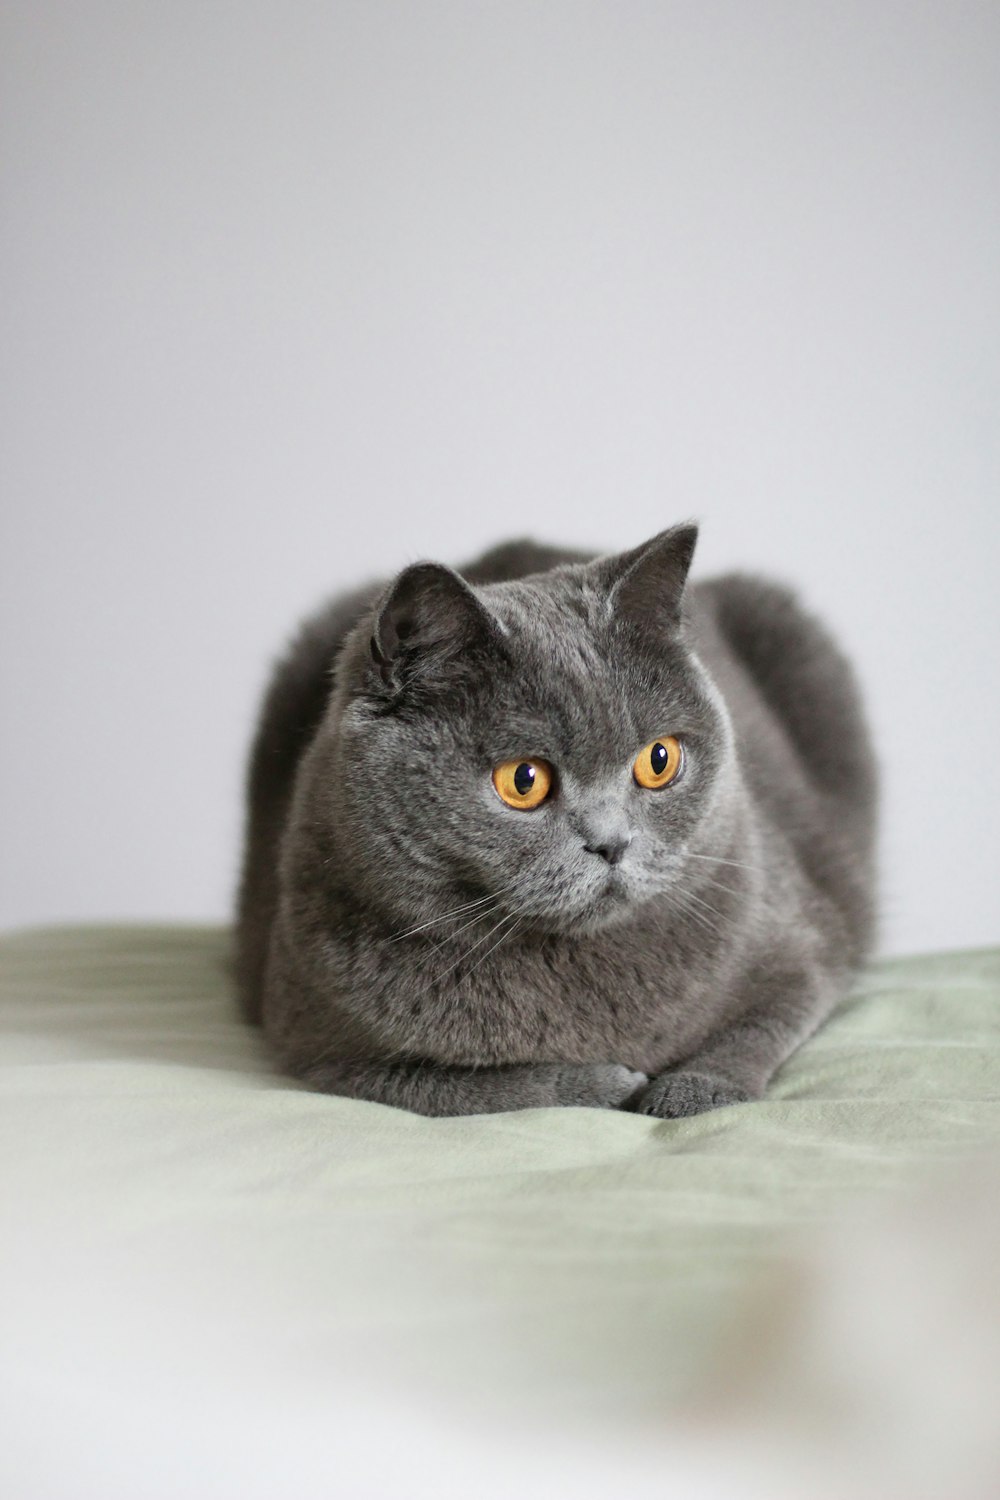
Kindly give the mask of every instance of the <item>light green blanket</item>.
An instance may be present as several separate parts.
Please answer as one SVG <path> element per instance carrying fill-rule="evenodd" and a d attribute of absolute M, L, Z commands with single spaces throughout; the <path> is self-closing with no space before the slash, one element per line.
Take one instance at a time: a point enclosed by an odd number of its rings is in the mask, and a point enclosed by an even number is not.
<path fill-rule="evenodd" d="M 935 1163 L 963 1158 L 1000 1136 L 1000 950 L 890 961 L 876 967 L 832 1020 L 781 1072 L 766 1100 L 676 1122 L 577 1108 L 438 1121 L 306 1091 L 273 1071 L 260 1036 L 238 1021 L 227 973 L 227 935 L 218 929 L 123 927 L 30 932 L 2 939 L 2 1152 L 6 1311 L 2 1361 L 25 1412 L 66 1398 L 66 1382 L 135 1385 L 197 1367 L 208 1385 L 264 1362 L 296 1383 L 359 1367 L 364 1380 L 449 1403 L 487 1394 L 491 1408 L 633 1417 L 666 1412 L 697 1394 L 765 1276 L 780 1269 L 803 1226 L 834 1232 L 846 1204 L 877 1203 Z"/>

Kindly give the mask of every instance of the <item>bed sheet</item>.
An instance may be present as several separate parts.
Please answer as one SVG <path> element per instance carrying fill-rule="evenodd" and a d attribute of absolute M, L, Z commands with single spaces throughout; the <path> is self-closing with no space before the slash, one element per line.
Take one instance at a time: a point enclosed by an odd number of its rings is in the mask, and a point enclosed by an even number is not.
<path fill-rule="evenodd" d="M 1000 1139 L 1000 950 L 899 959 L 875 965 L 825 1027 L 780 1072 L 765 1100 L 671 1123 L 604 1110 L 561 1109 L 439 1120 L 310 1092 L 274 1071 L 260 1036 L 237 1019 L 224 929 L 153 926 L 40 930 L 0 940 L 2 1000 L 3 1385 L 21 1436 L 6 1461 L 21 1464 L 22 1487 L 61 1427 L 90 1434 L 94 1492 L 112 1493 L 115 1462 L 129 1489 L 129 1432 L 154 1449 L 167 1494 L 184 1444 L 170 1442 L 154 1415 L 172 1403 L 194 1449 L 199 1412 L 228 1401 L 233 1424 L 293 1402 L 298 1413 L 349 1409 L 349 1391 L 404 1406 L 410 1395 L 453 1420 L 648 1424 L 699 1402 L 741 1320 L 794 1256 L 802 1233 L 835 1237 L 843 1219 Z M 203 1433 L 205 1473 L 222 1459 Z"/>

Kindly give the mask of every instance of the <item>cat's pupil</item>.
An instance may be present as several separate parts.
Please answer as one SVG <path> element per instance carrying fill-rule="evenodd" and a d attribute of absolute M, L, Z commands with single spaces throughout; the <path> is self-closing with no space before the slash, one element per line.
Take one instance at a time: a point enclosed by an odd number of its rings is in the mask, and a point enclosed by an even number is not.
<path fill-rule="evenodd" d="M 666 767 L 668 759 L 668 753 L 666 747 L 661 743 L 657 742 L 652 748 L 650 754 L 650 759 L 651 765 L 654 775 L 658 776 L 662 774 Z"/>
<path fill-rule="evenodd" d="M 535 779 L 535 768 L 528 763 L 521 763 L 516 768 L 513 778 L 514 785 L 518 793 L 524 797 L 531 789 Z"/>

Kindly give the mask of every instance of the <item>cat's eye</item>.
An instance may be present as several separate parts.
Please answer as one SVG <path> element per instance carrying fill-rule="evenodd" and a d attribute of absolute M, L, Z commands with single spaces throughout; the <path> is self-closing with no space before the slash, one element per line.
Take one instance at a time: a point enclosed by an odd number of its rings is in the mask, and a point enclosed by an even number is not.
<path fill-rule="evenodd" d="M 492 782 L 497 793 L 508 806 L 522 810 L 531 810 L 540 805 L 548 795 L 552 785 L 553 777 L 552 767 L 544 759 L 512 760 L 497 764 L 492 773 Z"/>
<path fill-rule="evenodd" d="M 675 736 L 665 736 L 648 743 L 636 758 L 633 767 L 634 778 L 641 787 L 648 789 L 659 789 L 667 786 L 677 778 L 683 766 L 684 758 L 682 745 Z"/>

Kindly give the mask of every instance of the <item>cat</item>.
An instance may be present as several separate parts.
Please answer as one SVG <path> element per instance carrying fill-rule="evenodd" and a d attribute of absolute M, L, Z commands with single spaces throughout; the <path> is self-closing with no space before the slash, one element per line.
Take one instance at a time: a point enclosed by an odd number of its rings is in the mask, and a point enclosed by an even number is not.
<path fill-rule="evenodd" d="M 829 1013 L 872 948 L 877 770 L 854 675 L 838 647 L 784 586 L 738 574 L 687 584 L 698 528 L 685 523 L 623 554 L 595 557 L 523 541 L 502 544 L 459 572 L 430 561 L 409 566 L 392 582 L 341 597 L 306 623 L 270 683 L 250 760 L 248 829 L 237 916 L 237 969 L 244 1014 L 262 1024 L 281 1066 L 313 1088 L 440 1116 L 557 1105 L 622 1108 L 669 1119 L 761 1097 L 776 1069 Z"/>

